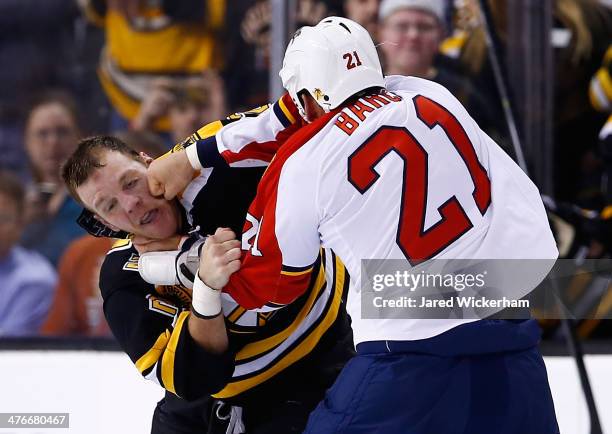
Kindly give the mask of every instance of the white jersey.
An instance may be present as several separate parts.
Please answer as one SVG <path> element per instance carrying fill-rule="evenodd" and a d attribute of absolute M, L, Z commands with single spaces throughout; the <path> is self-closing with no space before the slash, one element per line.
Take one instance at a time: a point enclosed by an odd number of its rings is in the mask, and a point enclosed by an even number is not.
<path fill-rule="evenodd" d="M 255 307 L 271 302 L 285 304 L 297 297 L 310 278 L 309 269 L 316 260 L 320 245 L 331 248 L 344 262 L 351 277 L 347 309 L 352 318 L 355 343 L 376 340 L 414 340 L 432 337 L 461 324 L 467 320 L 363 319 L 361 313 L 361 259 L 407 259 L 414 263 L 434 258 L 497 259 L 555 259 L 558 254 L 538 189 L 524 173 L 478 126 L 458 101 L 444 87 L 423 79 L 393 76 L 386 79 L 386 92 L 361 98 L 323 117 L 296 133 L 281 147 L 261 182 L 256 199 L 250 208 L 243 245 L 246 249 L 241 270 L 232 276 L 226 290 L 243 305 Z"/>

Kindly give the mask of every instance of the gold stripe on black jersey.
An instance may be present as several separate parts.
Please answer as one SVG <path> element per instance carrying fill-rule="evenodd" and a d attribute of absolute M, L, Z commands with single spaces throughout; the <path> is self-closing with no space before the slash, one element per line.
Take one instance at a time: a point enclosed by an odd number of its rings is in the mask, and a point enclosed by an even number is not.
<path fill-rule="evenodd" d="M 131 243 L 132 243 L 131 239 L 119 239 L 114 243 L 109 251 L 109 253 L 113 251 L 120 250 L 124 250 L 130 248 L 131 248 Z"/>
<path fill-rule="evenodd" d="M 281 274 L 283 275 L 292 276 L 296 276 L 303 275 L 309 273 L 313 270 L 314 264 L 309 264 L 311 265 L 301 267 L 297 267 L 282 265 L 281 268 Z"/>
<path fill-rule="evenodd" d="M 307 297 L 296 316 L 288 326 L 280 332 L 269 337 L 249 344 L 240 351 L 236 356 L 236 361 L 244 363 L 249 360 L 261 357 L 267 353 L 272 351 L 285 341 L 297 328 L 311 312 L 317 301 L 324 294 L 329 292 L 327 279 L 326 255 L 326 251 L 321 247 L 319 257 L 311 267 L 316 272 L 316 278 L 311 281 L 310 286 L 311 290 L 307 291 Z M 273 313 L 287 306 L 269 302 L 264 306 L 274 308 Z M 231 324 L 230 331 L 235 331 L 236 324 Z"/>
<path fill-rule="evenodd" d="M 171 317 L 175 317 L 179 312 L 179 308 L 165 300 L 159 298 L 148 293 L 146 296 L 149 302 L 149 310 Z"/>
<path fill-rule="evenodd" d="M 282 276 L 283 275 L 290 276 L 298 276 L 307 274 L 311 272 L 312 271 L 312 267 L 306 270 L 302 271 L 292 271 L 294 272 L 286 271 L 281 271 Z"/>
<path fill-rule="evenodd" d="M 184 311 L 179 315 L 162 358 L 162 366 L 161 375 L 163 384 L 166 390 L 176 394 L 174 383 L 174 367 L 175 355 L 182 328 L 189 315 L 189 311 Z"/>
<path fill-rule="evenodd" d="M 167 329 L 164 333 L 160 334 L 156 341 L 150 349 L 134 363 L 139 372 L 143 374 L 149 369 L 154 366 L 162 355 L 165 349 L 170 338 L 170 333 Z"/>
<path fill-rule="evenodd" d="M 235 358 L 238 361 L 249 359 L 270 351 L 286 340 L 288 336 L 295 331 L 311 309 L 320 291 L 325 288 L 325 271 L 323 263 L 319 269 L 319 273 L 307 300 L 305 304 L 296 318 L 287 328 L 277 334 L 263 340 L 246 345 L 242 350 L 238 352 Z"/>
<path fill-rule="evenodd" d="M 200 140 L 216 135 L 217 132 L 220 131 L 224 124 L 219 120 L 217 120 L 206 125 L 201 128 L 195 133 Z"/>
<path fill-rule="evenodd" d="M 125 263 L 123 266 L 123 270 L 130 271 L 138 271 L 139 255 L 135 253 L 132 253 L 129 259 Z"/>
<path fill-rule="evenodd" d="M 271 316 L 277 312 L 272 311 L 274 312 L 258 312 L 257 315 L 257 325 L 260 326 L 265 326 L 265 325 Z"/>
<path fill-rule="evenodd" d="M 334 254 L 330 260 L 329 265 L 325 267 L 325 260 L 320 261 L 324 279 L 320 279 L 321 275 L 319 274 L 317 279 L 313 285 L 313 290 L 309 293 L 309 297 L 292 323 L 285 329 L 272 337 L 278 336 L 290 329 L 290 332 L 283 340 L 273 347 L 258 346 L 258 341 L 248 345 L 253 349 L 260 350 L 257 354 L 239 360 L 236 356 L 237 365 L 245 366 L 267 354 L 273 352 L 277 353 L 275 357 L 278 360 L 299 344 L 324 318 L 331 306 L 335 291 L 342 290 L 342 285 L 339 286 L 337 269 L 335 262 L 336 258 Z M 249 372 L 246 377 L 252 376 L 260 372 L 264 367 Z M 244 379 L 245 376 L 235 372 L 234 379 Z M 298 337 L 292 343 L 286 345 L 294 335 Z M 296 327 L 301 327 L 301 331 L 296 332 Z M 278 348 L 283 346 L 284 344 L 286 348 Z M 320 299 L 324 300 L 319 304 Z M 307 324 L 307 328 L 303 327 Z"/>
<path fill-rule="evenodd" d="M 282 308 L 286 306 L 286 304 L 281 304 L 270 302 L 268 302 L 263 306 L 271 308 L 276 310 Z"/>
<path fill-rule="evenodd" d="M 318 319 L 316 323 L 305 333 L 306 337 L 300 340 L 283 352 L 279 359 L 270 366 L 262 371 L 252 376 L 243 377 L 243 379 L 229 383 L 225 388 L 213 396 L 220 399 L 233 397 L 260 384 L 283 370 L 292 364 L 301 359 L 313 350 L 325 332 L 332 326 L 338 315 L 342 302 L 342 297 L 344 292 L 348 286 L 349 278 L 343 265 L 338 258 L 333 256 L 335 272 L 334 275 L 333 293 L 326 308 L 324 316 Z"/>
<path fill-rule="evenodd" d="M 240 306 L 238 306 L 227 316 L 227 320 L 232 323 L 235 323 L 246 311 L 246 309 Z"/>

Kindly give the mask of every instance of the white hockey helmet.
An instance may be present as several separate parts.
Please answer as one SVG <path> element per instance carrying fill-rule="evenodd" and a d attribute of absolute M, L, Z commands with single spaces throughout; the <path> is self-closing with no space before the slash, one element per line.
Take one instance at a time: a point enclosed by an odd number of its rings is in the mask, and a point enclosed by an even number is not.
<path fill-rule="evenodd" d="M 300 111 L 301 116 L 305 117 L 304 108 L 297 95 L 302 90 L 307 90 L 326 113 L 337 107 L 354 94 L 371 87 L 385 87 L 380 61 L 374 44 L 367 30 L 354 21 L 339 17 L 326 17 L 313 27 L 309 26 L 303 27 L 296 32 L 288 45 L 283 62 L 283 66 L 279 74 L 285 88 L 289 93 Z"/>

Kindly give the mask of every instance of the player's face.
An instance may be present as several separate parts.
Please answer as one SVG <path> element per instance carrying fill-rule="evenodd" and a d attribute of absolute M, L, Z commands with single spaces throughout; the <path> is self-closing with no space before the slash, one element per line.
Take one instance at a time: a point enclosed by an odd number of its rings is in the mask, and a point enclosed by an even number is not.
<path fill-rule="evenodd" d="M 395 12 L 386 18 L 380 30 L 380 34 L 382 43 L 381 48 L 384 52 L 387 65 L 388 73 L 411 75 L 421 75 L 431 67 L 435 56 L 438 51 L 443 35 L 442 28 L 436 17 L 429 13 L 413 9 L 403 9 Z"/>
<path fill-rule="evenodd" d="M 102 221 L 113 229 L 126 231 L 136 235 L 154 239 L 165 239 L 178 233 L 180 218 L 179 208 L 176 202 L 154 197 L 150 194 L 147 183 L 146 170 L 146 163 L 142 160 L 136 160 L 124 154 L 112 151 L 108 151 L 99 158 L 103 166 L 95 170 L 86 182 L 77 188 L 77 192 L 83 203 L 99 217 Z"/>
<path fill-rule="evenodd" d="M 13 246 L 18 242 L 22 232 L 22 221 L 19 214 L 18 206 L 12 198 L 6 194 L 0 193 L 0 259 L 5 257 Z"/>
<path fill-rule="evenodd" d="M 52 102 L 35 108 L 30 115 L 25 132 L 25 144 L 31 163 L 41 180 L 47 182 L 58 182 L 60 166 L 76 148 L 78 139 L 77 127 L 73 118 L 68 109 L 59 103 Z"/>

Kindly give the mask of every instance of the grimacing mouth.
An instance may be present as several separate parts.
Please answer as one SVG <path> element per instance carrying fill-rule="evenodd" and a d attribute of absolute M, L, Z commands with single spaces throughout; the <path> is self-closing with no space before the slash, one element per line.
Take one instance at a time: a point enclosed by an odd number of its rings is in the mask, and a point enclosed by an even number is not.
<path fill-rule="evenodd" d="M 159 213 L 159 209 L 158 208 L 154 208 L 154 209 L 148 211 L 141 217 L 140 221 L 140 225 L 145 225 L 151 223 Z"/>

